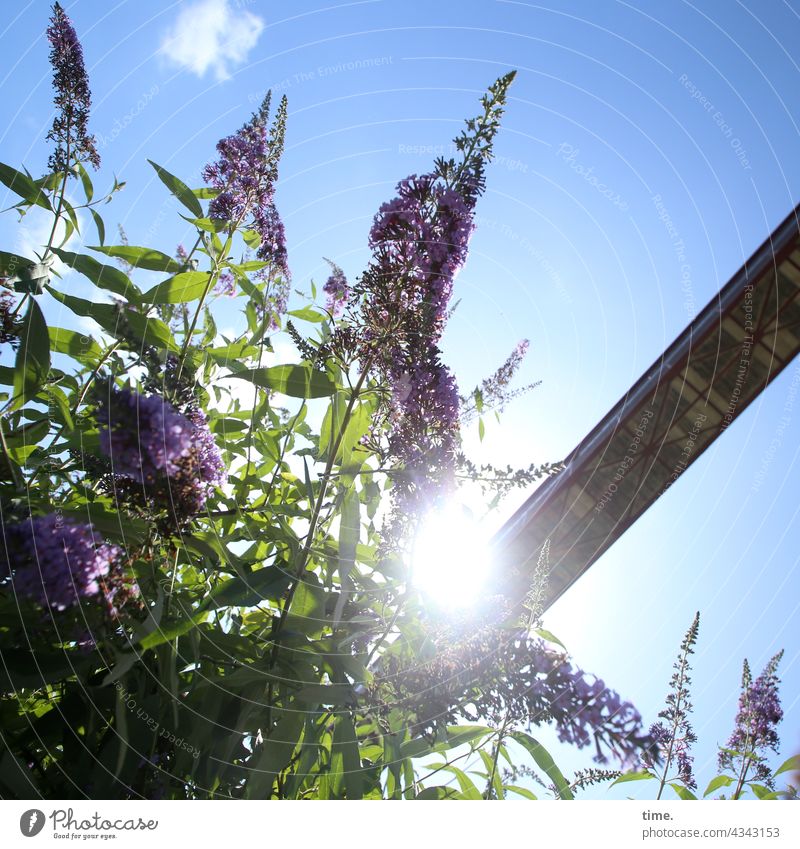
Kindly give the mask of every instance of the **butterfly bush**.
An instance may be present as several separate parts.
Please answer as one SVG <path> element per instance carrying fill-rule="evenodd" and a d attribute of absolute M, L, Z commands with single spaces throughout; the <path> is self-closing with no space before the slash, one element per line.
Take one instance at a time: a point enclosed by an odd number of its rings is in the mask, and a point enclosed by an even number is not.
<path fill-rule="evenodd" d="M 205 414 L 195 407 L 184 416 L 163 398 L 156 395 L 144 395 L 127 388 L 111 390 L 110 396 L 97 407 L 96 416 L 100 431 L 100 448 L 111 462 L 112 474 L 117 478 L 127 478 L 145 485 L 167 481 L 169 501 L 180 516 L 189 517 L 202 510 L 211 491 L 226 482 L 227 476 L 219 449 L 209 429 Z"/>
<path fill-rule="evenodd" d="M 279 316 L 286 311 L 291 277 L 286 246 L 285 228 L 274 201 L 279 162 L 284 145 L 287 98 L 282 98 L 272 128 L 268 127 L 271 97 L 268 93 L 259 110 L 234 134 L 220 140 L 217 144 L 218 159 L 204 168 L 203 177 L 217 193 L 209 205 L 209 216 L 231 222 L 234 227 L 245 224 L 253 229 L 258 243 L 255 257 L 266 265 L 258 274 L 271 284 L 270 300 L 272 313 Z M 229 290 L 231 277 L 229 272 L 222 286 Z M 273 330 L 277 326 L 273 319 L 270 326 Z"/>
<path fill-rule="evenodd" d="M 689 696 L 689 688 L 691 684 L 689 656 L 693 654 L 699 631 L 699 611 L 684 638 L 678 659 L 673 665 L 674 671 L 671 681 L 671 690 L 666 699 L 666 707 L 659 712 L 660 721 L 653 724 L 649 730 L 654 742 L 655 752 L 645 753 L 644 762 L 647 767 L 654 767 L 660 759 L 664 764 L 659 797 L 668 779 L 670 768 L 675 763 L 677 773 L 676 777 L 685 787 L 693 789 L 697 787 L 692 768 L 693 758 L 691 754 L 691 747 L 697 740 L 689 720 L 689 715 L 692 711 L 692 706 Z"/>
<path fill-rule="evenodd" d="M 564 651 L 525 630 L 512 632 L 498 624 L 497 610 L 485 614 L 483 619 L 459 626 L 440 623 L 427 631 L 429 656 L 401 658 L 389 653 L 377 673 L 374 686 L 376 694 L 389 708 L 401 703 L 413 708 L 419 728 L 432 730 L 438 723 L 477 722 L 489 718 L 495 726 L 505 726 L 510 722 L 534 724 L 553 723 L 560 741 L 580 747 L 594 746 L 594 761 L 606 764 L 611 757 L 625 770 L 636 765 L 643 749 L 651 748 L 654 740 L 642 729 L 642 717 L 631 702 L 625 701 L 601 679 L 575 666 Z"/>
<path fill-rule="evenodd" d="M 777 675 L 777 669 L 783 654 L 782 650 L 770 660 L 761 674 L 754 681 L 747 660 L 743 663 L 742 689 L 733 732 L 719 755 L 719 766 L 721 770 L 730 769 L 737 775 L 738 783 L 734 796 L 738 795 L 749 773 L 750 780 L 764 783 L 774 790 L 774 782 L 771 771 L 766 761 L 766 752 L 771 751 L 778 752 L 779 738 L 776 727 L 784 719 L 778 690 L 780 681 Z"/>
<path fill-rule="evenodd" d="M 13 304 L 13 300 L 9 292 L 5 291 L 0 291 L 0 344 L 10 343 L 14 346 L 18 341 L 18 324 L 14 315 Z M 5 281 L 0 280 L 0 286 Z"/>
<path fill-rule="evenodd" d="M 350 291 L 345 274 L 340 266 L 328 260 L 332 270 L 323 287 L 323 291 L 327 296 L 326 308 L 335 316 L 340 316 L 348 300 Z"/>
<path fill-rule="evenodd" d="M 704 798 L 721 788 L 734 787 L 729 799 L 740 799 L 747 786 L 760 799 L 793 798 L 793 789 L 775 793 L 775 777 L 793 766 L 791 759 L 774 773 L 767 762 L 767 751 L 778 752 L 779 740 L 776 728 L 783 716 L 778 690 L 777 667 L 783 654 L 783 650 L 772 658 L 755 683 L 746 658 L 743 666 L 742 687 L 734 731 L 724 747 L 720 747 L 718 759 L 720 774 L 712 779 L 705 790 Z M 694 773 L 691 746 L 698 740 L 688 718 L 693 709 L 689 689 L 691 684 L 689 656 L 693 654 L 698 635 L 700 615 L 698 611 L 684 638 L 671 681 L 671 690 L 666 699 L 666 706 L 659 714 L 659 721 L 651 725 L 649 732 L 651 743 L 641 751 L 637 777 L 659 780 L 658 800 L 668 784 L 683 799 L 696 799 L 692 791 L 698 787 Z"/>
<path fill-rule="evenodd" d="M 189 454 L 195 427 L 189 419 L 179 413 L 164 399 L 155 395 L 145 396 L 128 388 L 112 391 L 110 398 L 98 407 L 96 414 L 99 429 L 101 450 L 110 458 L 114 473 L 144 483 L 152 483 L 161 475 L 175 475 L 180 469 L 180 461 Z"/>
<path fill-rule="evenodd" d="M 384 533 L 394 546 L 409 538 L 416 518 L 453 492 L 459 444 L 459 395 L 455 377 L 443 362 L 438 344 L 446 323 L 455 278 L 467 258 L 469 240 L 474 228 L 474 206 L 485 188 L 484 171 L 503 110 L 506 91 L 514 76 L 510 73 L 496 82 L 484 99 L 485 115 L 468 123 L 474 134 L 464 133 L 454 141 L 462 161 L 440 160 L 434 172 L 406 177 L 396 185 L 397 196 L 382 205 L 374 219 L 368 239 L 374 257 L 351 295 L 358 302 L 363 325 L 362 360 L 377 370 L 392 392 L 385 411 L 391 425 L 388 454 L 404 471 L 394 479 L 392 514 Z"/>
<path fill-rule="evenodd" d="M 62 611 L 100 593 L 100 582 L 123 552 L 119 547 L 105 543 L 91 524 L 81 523 L 55 513 L 30 519 L 5 528 L 5 554 L 0 553 L 0 575 L 11 576 L 14 592 L 19 596 L 26 597 L 46 608 Z"/>
<path fill-rule="evenodd" d="M 21 288 L 22 299 L 0 298 L 0 340 L 19 347 L 12 391 L 3 399 L 0 468 L 0 514 L 7 542 L 0 563 L 0 645 L 11 690 L 0 689 L 0 708 L 10 719 L 9 749 L 44 797 L 163 798 L 393 798 L 448 794 L 447 787 L 421 785 L 407 750 L 424 757 L 455 734 L 453 724 L 479 722 L 481 752 L 528 725 L 553 724 L 561 740 L 628 769 L 635 753 L 652 744 L 633 705 L 529 629 L 521 634 L 511 606 L 472 611 L 463 626 L 443 625 L 408 581 L 406 555 L 416 527 L 433 505 L 456 494 L 465 403 L 440 346 L 475 224 L 475 213 L 513 73 L 500 78 L 482 98 L 482 111 L 455 140 L 455 156 L 400 180 L 365 234 L 371 257 L 362 273 L 349 279 L 335 262 L 322 288 L 326 310 L 312 302 L 290 312 L 311 328 L 307 337 L 287 319 L 285 331 L 297 350 L 290 361 L 277 363 L 291 300 L 287 240 L 275 197 L 288 110 L 285 96 L 272 116 L 270 94 L 239 129 L 221 139 L 197 189 L 157 165 L 158 179 L 181 205 L 194 235 L 171 252 L 127 242 L 111 246 L 97 208 L 123 186 L 97 196 L 83 162 L 100 164 L 88 126 L 91 99 L 80 43 L 64 10 L 55 3 L 48 33 L 57 105 L 50 173 L 37 184 L 54 217 L 53 232 L 76 215 L 64 188 L 77 172 L 98 238 L 71 262 L 96 290 L 91 301 L 75 297 L 61 279 L 44 279 L 54 244 L 44 246 L 41 285 L 68 315 L 89 316 L 105 331 L 99 341 L 65 327 L 48 329 L 39 288 Z M 527 347 L 523 342 L 483 388 L 482 404 L 502 404 Z M 13 679 L 32 653 L 42 656 L 40 691 Z M 29 190 L 17 206 L 23 213 L 35 203 L 28 179 L 2 180 Z M 0 770 L 0 796 L 15 794 Z M 41 606 L 50 610 L 52 627 L 44 627 Z M 244 304 L 240 321 L 231 320 L 234 305 Z"/>
<path fill-rule="evenodd" d="M 97 169 L 101 163 L 94 136 L 88 133 L 88 124 L 91 96 L 87 74 L 85 70 L 82 47 L 70 19 L 59 3 L 55 3 L 46 36 L 51 46 L 50 59 L 54 71 L 53 82 L 57 113 L 47 138 L 56 143 L 48 165 L 54 172 L 66 172 L 73 161 L 88 160 Z"/>

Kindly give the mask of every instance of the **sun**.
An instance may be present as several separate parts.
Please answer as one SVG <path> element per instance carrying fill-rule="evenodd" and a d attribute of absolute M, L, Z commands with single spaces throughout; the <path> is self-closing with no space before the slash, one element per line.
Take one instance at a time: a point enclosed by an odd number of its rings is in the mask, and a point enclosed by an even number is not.
<path fill-rule="evenodd" d="M 411 571 L 412 584 L 421 593 L 439 606 L 460 608 L 469 607 L 478 600 L 484 589 L 491 565 L 491 553 L 487 533 L 468 509 L 459 505 L 452 505 L 431 512 L 424 519 L 416 536 L 412 550 Z"/>

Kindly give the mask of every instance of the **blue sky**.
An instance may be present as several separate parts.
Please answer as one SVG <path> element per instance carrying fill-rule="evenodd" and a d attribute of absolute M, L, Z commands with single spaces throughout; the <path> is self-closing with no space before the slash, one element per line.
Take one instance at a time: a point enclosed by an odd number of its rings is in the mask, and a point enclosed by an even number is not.
<path fill-rule="evenodd" d="M 798 65 L 800 55 L 800 2 L 604 2 L 382 2 L 278 4 L 264 0 L 185 0 L 181 2 L 80 0 L 64 3 L 82 39 L 94 97 L 91 123 L 104 162 L 98 187 L 116 174 L 129 185 L 104 212 L 107 224 L 123 223 L 131 240 L 170 251 L 186 235 L 145 158 L 153 159 L 195 185 L 217 139 L 241 126 L 268 87 L 289 97 L 289 126 L 278 194 L 297 289 L 325 279 L 328 256 L 354 276 L 367 262 L 366 236 L 371 218 L 401 177 L 428 170 L 437 145 L 446 147 L 491 80 L 512 68 L 518 68 L 468 261 L 456 284 L 460 305 L 444 338 L 447 357 L 465 389 L 493 370 L 523 337 L 532 344 L 519 381 L 543 383 L 488 427 L 483 445 L 470 433 L 467 442 L 481 460 L 520 465 L 563 458 L 800 200 Z M 744 655 L 757 671 L 783 646 L 783 758 L 800 751 L 800 605 L 798 591 L 800 362 L 784 373 L 551 611 L 545 623 L 569 646 L 577 662 L 636 703 L 649 722 L 662 705 L 678 645 L 696 610 L 701 610 L 700 642 L 694 660 L 696 766 L 702 788 L 715 773 L 715 752 L 730 734 Z M 2 85 L 6 118 L 0 139 L 2 161 L 40 173 L 49 153 L 43 140 L 52 118 L 46 43 L 47 2 L 11 0 L 0 36 L 5 60 Z M 36 241 L 36 223 L 13 247 L 12 218 L 0 223 L 7 250 Z M 571 769 L 588 765 L 588 754 L 560 748 L 557 759 Z M 658 217 L 666 208 L 683 245 Z"/>

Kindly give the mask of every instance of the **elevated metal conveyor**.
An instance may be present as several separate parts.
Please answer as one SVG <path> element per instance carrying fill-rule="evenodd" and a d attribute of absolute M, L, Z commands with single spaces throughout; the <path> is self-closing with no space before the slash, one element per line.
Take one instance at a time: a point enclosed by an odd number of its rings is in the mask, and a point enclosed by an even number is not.
<path fill-rule="evenodd" d="M 564 471 L 544 482 L 497 533 L 493 541 L 500 585 L 509 599 L 524 599 L 543 542 L 550 538 L 550 577 L 545 606 L 550 606 L 644 513 L 781 372 L 800 351 L 800 205 L 783 222 L 566 459 Z"/>

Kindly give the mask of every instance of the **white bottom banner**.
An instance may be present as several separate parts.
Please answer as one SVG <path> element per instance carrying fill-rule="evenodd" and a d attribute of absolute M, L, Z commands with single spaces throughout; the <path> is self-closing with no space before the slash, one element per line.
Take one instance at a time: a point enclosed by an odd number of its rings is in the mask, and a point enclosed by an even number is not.
<path fill-rule="evenodd" d="M 441 847 L 496 847 L 502 842 L 522 841 L 531 846 L 561 842 L 567 847 L 588 847 L 592 849 L 669 846 L 694 847 L 800 847 L 800 807 L 778 802 L 763 804 L 708 801 L 692 805 L 682 803 L 610 802 L 483 804 L 476 802 L 403 803 L 339 802 L 129 801 L 0 801 L 0 846 L 33 846 L 36 842 L 112 842 L 116 846 L 150 845 L 207 847 L 258 840 L 258 845 L 273 845 L 277 842 L 300 849 L 352 849 L 368 845 L 373 849 Z"/>

